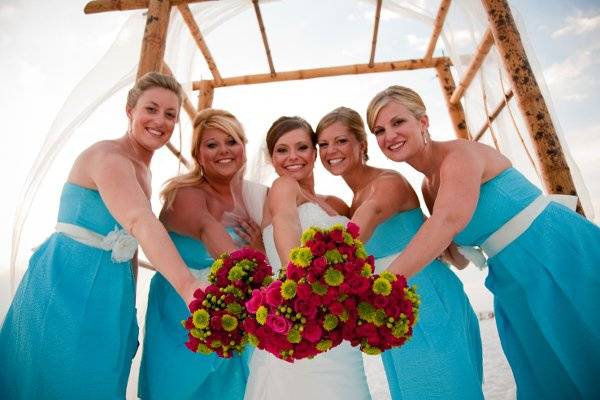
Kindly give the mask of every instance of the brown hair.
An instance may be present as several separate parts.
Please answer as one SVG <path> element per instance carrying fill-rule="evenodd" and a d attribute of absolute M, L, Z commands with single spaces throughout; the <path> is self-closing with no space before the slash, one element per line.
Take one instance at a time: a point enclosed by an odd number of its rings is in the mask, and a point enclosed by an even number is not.
<path fill-rule="evenodd" d="M 368 161 L 368 154 L 367 139 L 363 120 L 358 112 L 347 107 L 338 107 L 321 118 L 316 129 L 316 134 L 317 138 L 323 130 L 337 122 L 342 123 L 359 142 L 365 142 L 365 148 L 363 156 L 364 161 Z"/>
<path fill-rule="evenodd" d="M 270 156 L 272 156 L 276 142 L 286 133 L 296 129 L 304 129 L 310 136 L 313 147 L 316 147 L 316 136 L 311 126 L 307 121 L 300 117 L 296 116 L 288 117 L 290 116 L 282 116 L 275 121 L 268 130 L 266 138 L 267 148 Z"/>
<path fill-rule="evenodd" d="M 412 89 L 406 87 L 395 85 L 393 85 L 378 93 L 370 102 L 367 108 L 367 121 L 370 131 L 373 132 L 375 121 L 381 109 L 391 102 L 396 102 L 401 104 L 409 110 L 417 120 L 426 115 L 426 107 L 421 97 Z"/>
<path fill-rule="evenodd" d="M 138 79 L 133 87 L 128 92 L 126 104 L 128 108 L 134 108 L 139 98 L 146 90 L 157 87 L 171 91 L 177 95 L 179 102 L 179 106 L 181 106 L 183 95 L 183 89 L 177 80 L 173 77 L 156 72 L 148 72 Z"/>

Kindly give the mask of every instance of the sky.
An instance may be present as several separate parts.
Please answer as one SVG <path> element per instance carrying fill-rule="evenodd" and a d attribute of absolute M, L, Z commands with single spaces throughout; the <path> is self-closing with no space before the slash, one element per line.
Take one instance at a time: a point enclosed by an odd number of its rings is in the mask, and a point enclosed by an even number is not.
<path fill-rule="evenodd" d="M 0 105 L 3 127 L 0 150 L 0 159 L 4 189 L 0 209 L 0 274 L 5 274 L 9 263 L 13 219 L 24 180 L 54 119 L 70 92 L 107 51 L 131 13 L 83 14 L 84 0 L 59 0 L 51 2 L 4 0 L 0 3 Z M 546 1 L 542 7 L 534 0 L 512 1 L 513 10 L 523 24 L 524 31 L 549 90 L 550 98 L 546 99 L 558 118 L 555 122 L 564 135 L 572 155 L 576 159 L 598 216 L 600 212 L 600 156 L 600 100 L 597 94 L 600 87 L 600 4 L 596 1 Z M 249 154 L 256 153 L 266 129 L 279 115 L 299 114 L 315 125 L 321 115 L 342 104 L 363 112 L 371 96 L 393 82 L 418 88 L 428 105 L 433 138 L 451 139 L 453 135 L 437 80 L 430 70 L 357 76 L 221 89 L 217 90 L 213 105 L 233 112 L 243 124 L 249 137 Z M 312 1 L 284 0 L 261 5 L 276 68 L 282 70 L 366 62 L 369 56 L 373 15 L 372 3 L 354 2 L 350 8 L 345 0 Z M 125 132 L 124 92 L 120 91 L 79 128 L 60 153 L 45 179 L 28 220 L 22 258 L 26 261 L 30 249 L 50 234 L 55 222 L 61 185 L 76 154 L 96 140 L 119 137 Z M 252 7 L 232 18 L 224 26 L 207 28 L 205 37 L 223 76 L 267 72 L 268 68 Z M 402 18 L 383 10 L 376 61 L 411 58 L 423 54 L 431 29 L 421 23 Z M 167 151 L 161 151 L 153 159 L 154 208 L 157 213 L 160 205 L 156 197 L 162 182 L 177 172 L 178 165 Z M 316 171 L 317 192 L 336 194 L 349 201 L 350 193 L 341 180 L 329 176 L 319 164 Z M 372 165 L 398 169 L 417 187 L 421 177 L 408 167 L 396 165 L 384 159 L 371 137 L 369 144 Z M 466 287 L 476 293 L 484 293 L 481 285 L 486 273 L 473 268 L 460 273 Z M 475 309 L 491 310 L 491 297 L 485 294 L 474 298 Z M 199 56 L 191 68 L 198 72 L 192 79 L 211 77 Z M 189 122 L 181 124 L 184 154 L 189 136 Z M 324 4 L 318 16 L 302 17 L 310 5 L 317 7 Z M 6 305 L 6 301 L 0 301 L 0 315 Z M 186 53 L 183 43 L 180 52 Z M 443 51 L 439 46 L 436 55 Z"/>

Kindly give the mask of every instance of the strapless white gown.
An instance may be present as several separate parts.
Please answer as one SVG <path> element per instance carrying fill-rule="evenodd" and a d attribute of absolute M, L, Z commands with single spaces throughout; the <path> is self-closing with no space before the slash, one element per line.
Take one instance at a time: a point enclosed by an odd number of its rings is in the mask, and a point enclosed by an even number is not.
<path fill-rule="evenodd" d="M 312 359 L 297 360 L 293 363 L 286 362 L 265 351 L 256 349 L 250 362 L 250 373 L 246 387 L 245 400 L 251 400 L 321 400 L 355 400 L 371 399 L 363 364 L 362 353 L 357 349 L 350 346 L 348 342 L 344 341 L 337 347 Z M 348 218 L 341 216 L 330 216 L 324 210 L 314 203 L 304 203 L 298 207 L 300 220 L 303 230 L 311 226 L 326 228 L 338 223 L 346 225 Z M 281 266 L 274 242 L 272 225 L 268 225 L 263 232 L 263 237 L 266 253 L 276 276 Z"/>

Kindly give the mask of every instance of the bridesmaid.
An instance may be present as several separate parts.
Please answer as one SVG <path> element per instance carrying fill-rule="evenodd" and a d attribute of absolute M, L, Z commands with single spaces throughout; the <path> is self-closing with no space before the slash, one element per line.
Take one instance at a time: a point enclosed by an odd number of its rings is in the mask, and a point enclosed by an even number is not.
<path fill-rule="evenodd" d="M 367 119 L 370 130 L 375 134 L 379 146 L 386 156 L 396 162 L 406 162 L 425 175 L 422 188 L 431 216 L 422 226 L 413 239 L 389 267 L 390 271 L 411 276 L 416 274 L 453 241 L 461 245 L 481 246 L 487 255 L 489 268 L 486 286 L 493 292 L 496 319 L 502 345 L 515 376 L 518 398 L 532 399 L 600 398 L 600 304 L 597 299 L 600 288 L 600 228 L 579 215 L 542 195 L 541 191 L 510 165 L 509 160 L 497 151 L 483 144 L 462 140 L 440 142 L 431 140 L 428 131 L 428 119 L 423 101 L 413 90 L 398 86 L 391 86 L 374 97 L 368 106 Z"/>
<path fill-rule="evenodd" d="M 433 398 L 456 399 L 482 399 L 482 355 L 478 321 L 458 278 L 444 263 L 434 260 L 411 278 L 408 283 L 416 285 L 421 301 L 418 320 L 412 338 L 402 347 L 384 352 L 382 358 L 393 399 L 416 399 Z M 341 176 L 353 192 L 353 196 L 350 213 L 352 220 L 360 226 L 360 239 L 366 242 L 367 252 L 376 257 L 376 272 L 383 271 L 404 248 L 418 230 L 425 220 L 416 194 L 405 178 L 397 172 L 368 166 L 367 143 L 363 120 L 357 112 L 345 107 L 339 107 L 323 117 L 316 128 L 321 162 L 332 175 Z"/>
<path fill-rule="evenodd" d="M 128 94 L 126 106 L 129 128 L 122 138 L 97 142 L 78 156 L 70 172 L 62 192 L 56 231 L 33 254 L 2 327 L 0 334 L 0 399 L 124 399 L 131 361 L 136 351 L 138 332 L 135 305 L 135 277 L 137 241 L 149 259 L 176 289 L 178 295 L 186 302 L 192 299 L 194 290 L 201 284 L 188 270 L 163 226 L 152 212 L 150 204 L 150 162 L 155 150 L 167 143 L 178 120 L 182 93 L 181 86 L 173 78 L 152 72 L 142 76 Z"/>
<path fill-rule="evenodd" d="M 249 218 L 236 219 L 245 229 L 235 231 L 233 226 L 224 226 L 224 220 L 231 219 L 232 212 L 240 216 L 239 203 L 234 196 L 246 160 L 245 153 L 246 138 L 240 122 L 226 110 L 207 109 L 198 113 L 193 122 L 192 155 L 194 168 L 186 174 L 172 178 L 161 193 L 164 204 L 160 217 L 182 257 L 195 275 L 206 280 L 214 257 L 235 250 L 238 246 L 248 243 L 263 251 L 260 227 Z M 150 287 L 140 374 L 139 394 L 142 399 L 193 399 L 202 398 L 241 399 L 244 394 L 248 374 L 247 357 L 235 355 L 230 359 L 219 358 L 215 353 L 208 355 L 191 353 L 184 345 L 188 334 L 180 324 L 189 314 L 189 309 L 166 279 L 158 272 L 152 279 Z"/>

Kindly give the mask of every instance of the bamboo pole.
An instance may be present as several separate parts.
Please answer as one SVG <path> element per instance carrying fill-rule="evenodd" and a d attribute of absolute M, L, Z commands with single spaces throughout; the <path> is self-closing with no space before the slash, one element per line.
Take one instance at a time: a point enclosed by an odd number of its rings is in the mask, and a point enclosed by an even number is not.
<path fill-rule="evenodd" d="M 382 0 L 377 0 L 376 10 L 375 17 L 373 32 L 371 50 L 369 62 L 369 67 L 373 67 L 374 63 L 375 54 L 378 35 L 378 31 L 380 19 L 382 3 Z"/>
<path fill-rule="evenodd" d="M 177 7 L 191 33 L 191 34 L 204 57 L 215 82 L 220 82 L 222 78 L 220 74 L 208 47 L 188 5 L 184 4 Z"/>
<path fill-rule="evenodd" d="M 573 195 L 577 193 L 570 171 L 548 109 L 530 65 L 511 12 L 509 5 L 506 0 L 481 0 L 486 10 L 495 42 L 510 81 L 519 108 L 525 121 L 535 149 L 539 163 L 543 184 L 547 192 Z M 579 201 L 577 211 L 583 215 L 583 210 Z"/>
<path fill-rule="evenodd" d="M 91 14 L 116 11 L 122 11 L 140 9 L 148 9 L 150 0 L 92 0 L 87 3 L 84 8 L 84 14 Z M 196 3 L 210 1 L 215 1 L 213 0 L 170 0 L 171 5 L 174 6 L 185 4 Z"/>
<path fill-rule="evenodd" d="M 183 100 L 182 105 L 184 109 L 192 121 L 193 121 L 194 117 L 197 112 L 186 93 L 182 91 Z M 174 77 L 173 73 L 169 66 L 164 61 L 162 66 L 164 73 Z"/>
<path fill-rule="evenodd" d="M 495 108 L 492 113 L 488 115 L 488 119 L 478 131 L 478 132 L 473 139 L 475 141 L 479 141 L 487 129 L 490 127 L 493 122 L 508 103 L 508 102 L 513 96 L 513 91 L 509 89 L 509 92 L 505 94 L 504 98 Z"/>
<path fill-rule="evenodd" d="M 271 76 L 274 77 L 276 73 L 272 59 L 271 53 L 262 17 L 259 5 L 258 0 L 252 0 L 253 2 L 255 12 L 259 26 L 268 62 Z"/>
<path fill-rule="evenodd" d="M 442 89 L 450 117 L 455 133 L 456 137 L 464 139 L 470 139 L 469 131 L 466 123 L 464 111 L 460 101 L 454 104 L 450 103 L 450 98 L 455 89 L 455 83 L 450 70 L 450 64 L 447 59 L 436 65 L 437 75 L 439 81 Z"/>
<path fill-rule="evenodd" d="M 166 146 L 168 150 L 170 150 L 172 154 L 174 154 L 182 164 L 184 164 L 186 168 L 190 169 L 191 167 L 190 163 L 189 162 L 182 154 L 171 142 L 167 142 Z"/>
<path fill-rule="evenodd" d="M 137 78 L 150 71 L 161 71 L 166 43 L 166 36 L 170 13 L 171 8 L 169 0 L 150 0 L 148 10 L 146 24 L 143 38 L 138 67 Z"/>
<path fill-rule="evenodd" d="M 434 58 L 427 62 L 422 59 L 401 60 L 399 61 L 374 63 L 372 68 L 367 64 L 361 64 L 329 67 L 301 70 L 278 72 L 274 77 L 269 74 L 265 74 L 249 75 L 225 78 L 224 77 L 220 85 L 213 85 L 219 87 L 287 81 L 292 80 L 300 80 L 343 75 L 362 74 L 418 69 L 433 68 L 439 61 L 448 60 L 447 57 L 440 57 Z M 201 90 L 200 86 L 203 81 L 195 81 L 193 84 L 193 90 Z"/>
<path fill-rule="evenodd" d="M 212 81 L 208 80 L 204 80 L 199 82 L 194 82 L 194 90 L 199 90 L 198 111 L 211 107 L 212 105 L 214 94 L 214 85 Z M 198 87 L 195 85 L 198 84 Z"/>
<path fill-rule="evenodd" d="M 471 83 L 484 60 L 486 56 L 489 52 L 494 42 L 494 38 L 489 27 L 485 33 L 479 45 L 463 78 L 451 96 L 450 101 L 453 104 L 457 103 Z"/>
<path fill-rule="evenodd" d="M 434 27 L 426 52 L 424 58 L 426 61 L 432 58 L 438 40 L 440 35 L 443 28 L 444 22 L 450 6 L 451 0 L 442 0 L 439 8 L 438 13 L 434 22 Z"/>

